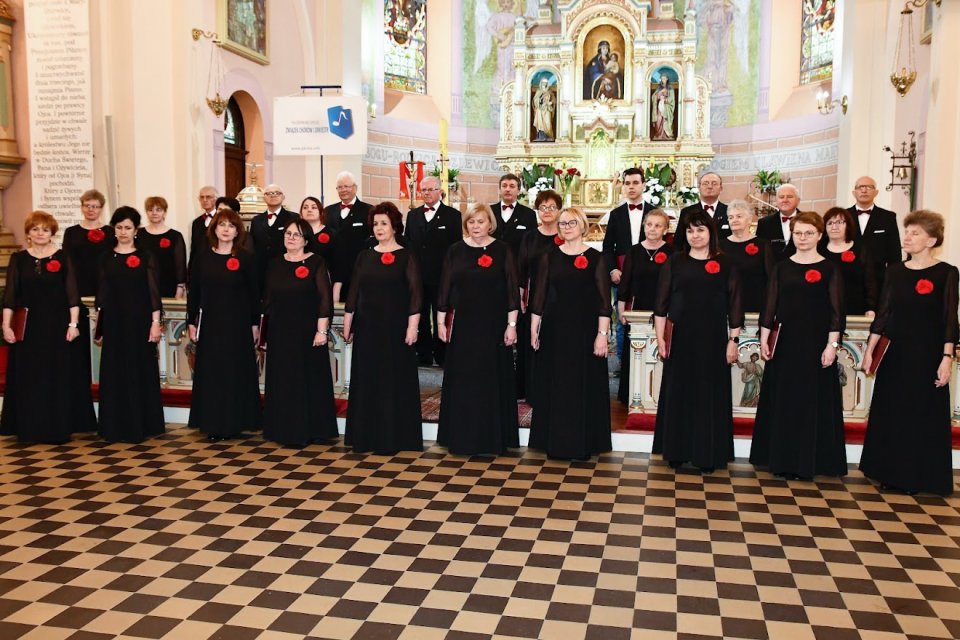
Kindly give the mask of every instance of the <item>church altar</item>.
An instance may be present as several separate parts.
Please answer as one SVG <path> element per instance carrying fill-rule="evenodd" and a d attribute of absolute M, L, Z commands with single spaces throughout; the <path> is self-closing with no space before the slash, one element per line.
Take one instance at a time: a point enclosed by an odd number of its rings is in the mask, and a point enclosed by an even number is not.
<path fill-rule="evenodd" d="M 697 177 L 714 156 L 710 138 L 710 87 L 706 79 L 695 74 L 697 31 L 695 10 L 688 8 L 682 17 L 673 16 L 673 3 L 661 2 L 655 17 L 651 0 L 627 2 L 602 2 L 594 0 L 575 0 L 559 4 L 559 22 L 554 22 L 552 12 L 542 7 L 537 22 L 531 26 L 519 17 L 514 26 L 513 78 L 500 91 L 500 139 L 495 157 L 505 170 L 521 175 L 524 168 L 544 164 L 564 171 L 573 167 L 583 174 L 567 186 L 556 180 L 568 204 L 580 204 L 595 222 L 620 201 L 619 178 L 625 168 L 669 164 L 674 171 L 672 190 L 696 185 Z"/>

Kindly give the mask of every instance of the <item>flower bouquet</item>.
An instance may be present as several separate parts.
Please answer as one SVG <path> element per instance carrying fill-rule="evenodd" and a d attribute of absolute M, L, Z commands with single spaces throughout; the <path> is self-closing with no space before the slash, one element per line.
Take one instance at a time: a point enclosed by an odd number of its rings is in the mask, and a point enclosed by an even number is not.
<path fill-rule="evenodd" d="M 689 205 L 700 201 L 700 195 L 698 187 L 683 187 L 677 191 L 677 198 L 681 201 L 683 205 Z"/>

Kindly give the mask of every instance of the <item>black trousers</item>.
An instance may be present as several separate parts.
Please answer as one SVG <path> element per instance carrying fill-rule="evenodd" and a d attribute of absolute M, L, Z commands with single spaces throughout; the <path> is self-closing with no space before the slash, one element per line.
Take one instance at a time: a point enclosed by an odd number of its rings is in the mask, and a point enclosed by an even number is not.
<path fill-rule="evenodd" d="M 420 315 L 418 339 L 415 346 L 420 364 L 429 365 L 435 362 L 442 367 L 445 353 L 445 344 L 439 338 L 437 322 L 437 302 L 439 283 L 423 282 L 423 302 Z"/>

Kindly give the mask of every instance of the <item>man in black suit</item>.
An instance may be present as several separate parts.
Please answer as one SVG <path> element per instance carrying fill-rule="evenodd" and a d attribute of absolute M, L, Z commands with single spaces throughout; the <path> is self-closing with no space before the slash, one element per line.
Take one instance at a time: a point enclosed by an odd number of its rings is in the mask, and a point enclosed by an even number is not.
<path fill-rule="evenodd" d="M 218 197 L 217 189 L 213 186 L 208 185 L 201 188 L 198 195 L 198 199 L 201 207 L 201 213 L 193 221 L 191 225 L 190 250 L 188 265 L 188 274 L 195 255 L 206 245 L 206 230 L 210 223 L 216 212 L 215 204 Z"/>
<path fill-rule="evenodd" d="M 268 266 L 271 260 L 285 252 L 283 237 L 285 227 L 299 215 L 283 208 L 284 194 L 281 188 L 275 184 L 271 184 L 266 187 L 264 194 L 267 210 L 255 215 L 251 222 L 250 231 L 257 263 L 259 279 L 262 292 Z"/>
<path fill-rule="evenodd" d="M 442 267 L 445 255 L 450 245 L 463 239 L 461 214 L 457 210 L 442 203 L 439 178 L 427 176 L 420 184 L 424 204 L 408 212 L 404 234 L 407 246 L 418 257 L 423 284 L 423 305 L 421 310 L 418 339 L 416 345 L 419 361 L 422 366 L 431 366 L 435 360 L 438 365 L 443 366 L 445 345 L 439 338 L 437 328 L 437 301 Z"/>
<path fill-rule="evenodd" d="M 771 242 L 774 257 L 776 261 L 780 261 L 793 255 L 796 251 L 790 228 L 790 222 L 798 213 L 798 207 L 800 200 L 799 192 L 794 185 L 788 183 L 780 186 L 776 194 L 776 205 L 779 213 L 767 215 L 759 220 L 757 230 L 757 236 Z"/>
<path fill-rule="evenodd" d="M 681 210 L 672 244 L 677 251 L 682 251 L 688 248 L 686 237 L 687 219 L 692 212 L 701 210 L 705 212 L 713 219 L 715 232 L 719 240 L 728 237 L 731 233 L 727 219 L 727 205 L 719 201 L 719 197 L 722 190 L 722 179 L 717 173 L 708 172 L 701 175 L 699 182 L 700 202 L 686 207 Z"/>
<path fill-rule="evenodd" d="M 855 183 L 853 193 L 857 204 L 847 209 L 858 223 L 854 227 L 854 239 L 858 240 L 862 238 L 874 264 L 877 285 L 882 288 L 885 278 L 886 267 L 901 262 L 903 258 L 896 214 L 892 211 L 875 206 L 874 200 L 878 192 L 875 181 L 868 176 L 861 176 Z"/>
<path fill-rule="evenodd" d="M 357 186 L 354 176 L 349 172 L 344 171 L 337 175 L 336 186 L 339 202 L 324 208 L 324 223 L 337 233 L 337 239 L 334 249 L 332 270 L 342 282 L 334 284 L 333 295 L 335 301 L 345 301 L 349 289 L 352 271 L 359 253 L 373 244 L 372 233 L 368 218 L 372 205 L 361 201 L 357 197 Z"/>
<path fill-rule="evenodd" d="M 490 205 L 497 225 L 492 237 L 505 241 L 510 247 L 515 260 L 518 259 L 520 246 L 523 236 L 537 227 L 537 219 L 534 210 L 516 201 L 520 190 L 520 180 L 515 174 L 504 174 L 499 181 L 500 202 Z"/>

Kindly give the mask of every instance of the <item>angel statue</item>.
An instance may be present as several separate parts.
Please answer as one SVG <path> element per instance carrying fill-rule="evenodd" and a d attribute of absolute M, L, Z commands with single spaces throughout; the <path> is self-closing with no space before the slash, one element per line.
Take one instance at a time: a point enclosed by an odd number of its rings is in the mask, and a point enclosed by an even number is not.
<path fill-rule="evenodd" d="M 492 84 L 492 93 L 499 93 L 504 84 L 512 80 L 512 59 L 515 23 L 518 18 L 516 7 L 519 0 L 498 0 L 499 11 L 492 13 L 487 0 L 476 0 L 474 27 L 475 49 L 473 72 L 477 73 L 489 57 L 495 42 L 497 51 L 497 65 Z M 539 5 L 538 0 L 526 0 L 526 10 L 522 17 L 529 25 L 536 21 Z"/>
<path fill-rule="evenodd" d="M 749 13 L 751 0 L 697 0 L 697 28 L 706 34 L 706 51 L 705 74 L 710 80 L 713 93 L 729 92 L 727 75 L 730 39 L 736 48 L 736 53 L 741 71 L 746 74 L 749 69 Z"/>

